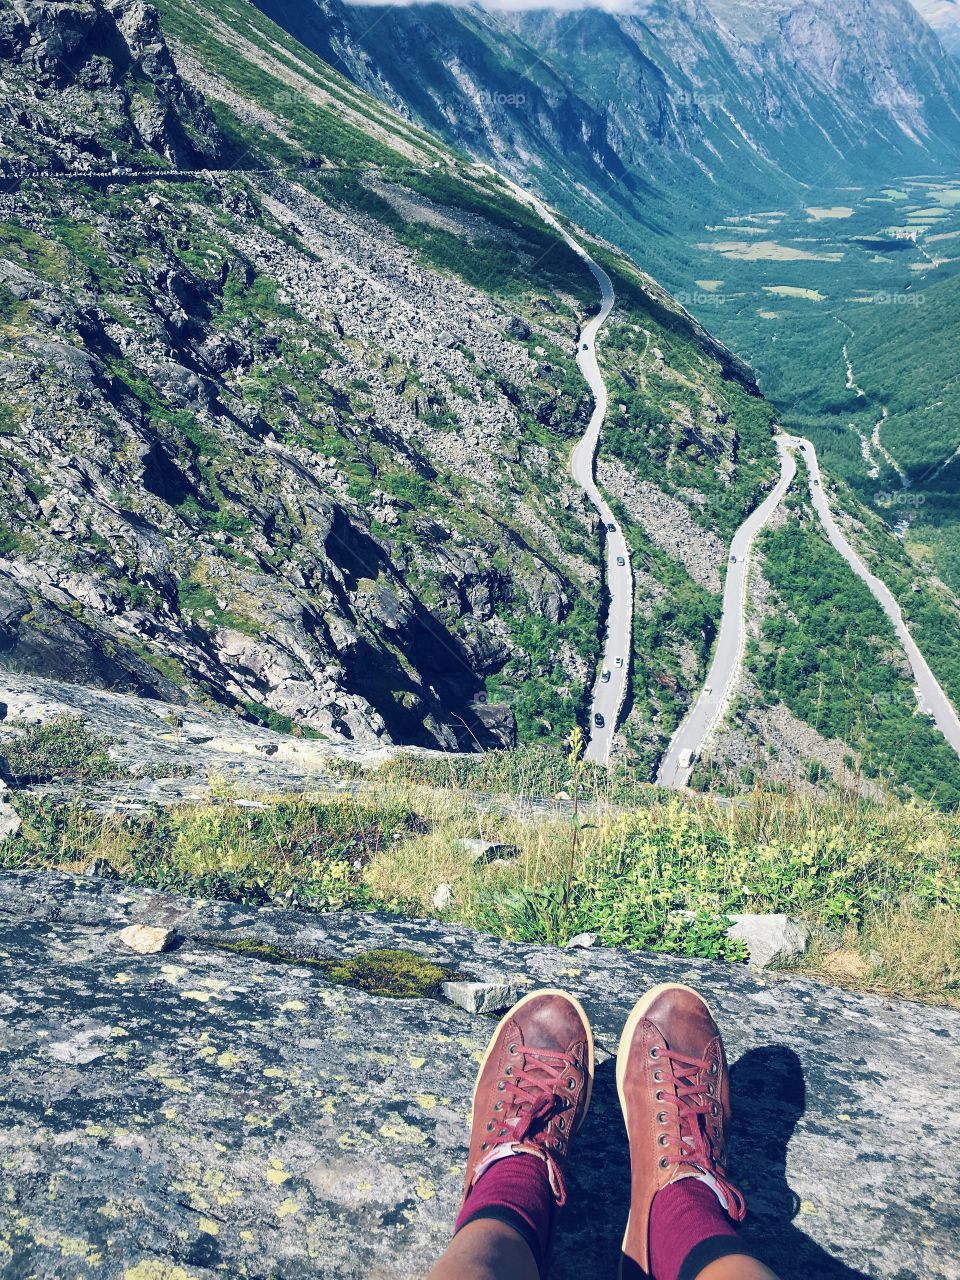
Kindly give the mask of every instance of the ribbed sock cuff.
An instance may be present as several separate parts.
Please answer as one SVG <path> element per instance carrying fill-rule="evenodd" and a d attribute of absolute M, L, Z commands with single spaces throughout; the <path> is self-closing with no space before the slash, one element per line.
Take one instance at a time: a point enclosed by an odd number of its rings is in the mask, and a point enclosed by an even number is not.
<path fill-rule="evenodd" d="M 530 1247 L 542 1276 L 550 1251 L 556 1208 L 546 1163 L 535 1155 L 520 1151 L 490 1163 L 467 1193 L 455 1226 L 455 1234 L 470 1222 L 483 1218 L 499 1221 L 515 1230 Z"/>

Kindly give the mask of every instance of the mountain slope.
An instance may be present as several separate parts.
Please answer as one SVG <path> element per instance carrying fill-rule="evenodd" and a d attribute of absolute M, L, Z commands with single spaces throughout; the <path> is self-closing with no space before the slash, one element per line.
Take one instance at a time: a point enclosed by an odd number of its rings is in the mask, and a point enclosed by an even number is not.
<path fill-rule="evenodd" d="M 494 178 L 368 98 L 244 4 L 208 11 L 169 0 L 160 9 L 170 48 L 154 24 L 141 48 L 127 35 L 139 6 L 78 3 L 33 26 L 6 3 L 4 74 L 22 134 L 4 134 L 3 163 L 16 177 L 0 200 L 0 320 L 6 340 L 0 370 L 0 600 L 0 662 L 105 686 L 222 704 L 279 727 L 470 749 L 539 737 L 557 741 L 582 711 L 603 624 L 596 519 L 567 473 L 568 450 L 590 407 L 573 355 L 578 319 L 594 302 L 594 283 L 578 257 Z M 604 357 L 623 380 L 623 419 L 643 424 L 652 446 L 626 468 L 686 496 L 697 524 L 722 535 L 754 501 L 773 471 L 770 418 L 745 369 L 623 257 L 597 244 L 621 300 Z M 665 608 L 657 648 L 637 651 L 637 679 L 666 682 L 633 713 L 638 750 L 652 760 L 700 670 L 685 633 Z M 667 603 L 696 585 L 680 561 L 661 554 L 644 569 L 647 586 Z M 138 124 L 157 95 L 147 65 L 167 68 L 161 125 L 149 132 Z M 638 357 L 652 343 L 660 353 L 656 376 L 644 376 Z M 705 647 L 716 600 L 705 595 Z M 206 169 L 174 172 L 170 157 Z M 189 156 L 177 149 L 181 136 L 197 139 Z M 69 71 L 55 59 L 69 40 Z"/>

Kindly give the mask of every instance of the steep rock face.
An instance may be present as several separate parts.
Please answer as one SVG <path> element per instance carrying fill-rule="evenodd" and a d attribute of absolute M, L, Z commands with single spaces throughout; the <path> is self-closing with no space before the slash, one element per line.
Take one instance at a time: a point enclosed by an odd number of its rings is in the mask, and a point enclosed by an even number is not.
<path fill-rule="evenodd" d="M 54 169 L 156 153 L 181 164 L 217 161 L 223 143 L 211 114 L 201 97 L 180 78 L 160 27 L 156 9 L 140 0 L 78 0 L 74 3 L 43 3 L 38 0 L 5 0 L 0 6 L 0 58 L 20 91 L 7 98 L 0 153 L 0 167 L 22 172 L 32 159 Z M 55 101 L 60 120 L 58 129 L 47 131 L 47 104 Z M 105 124 L 112 135 L 109 150 L 102 145 Z"/>
<path fill-rule="evenodd" d="M 163 0 L 161 31 L 152 10 L 133 4 L 2 9 L 8 20 L 3 68 L 13 129 L 0 131 L 0 148 L 13 177 L 0 195 L 0 514 L 0 665 L 166 699 L 217 703 L 274 727 L 467 751 L 532 739 L 561 740 L 585 708 L 602 621 L 596 517 L 567 471 L 570 444 L 588 420 L 590 397 L 575 364 L 575 338 L 596 286 L 581 262 L 489 173 L 382 108 L 248 7 L 222 15 Z M 748 370 L 608 243 L 593 243 L 618 281 L 618 316 L 603 357 L 610 375 L 630 364 L 622 392 L 677 450 L 677 484 L 727 494 L 722 519 L 753 504 L 769 469 L 769 419 Z M 174 134 L 206 128 L 223 152 L 220 163 L 178 158 Z M 175 114 L 150 145 L 137 120 L 162 95 Z M 48 64 L 56 33 L 72 69 L 55 93 Z M 639 392 L 646 348 L 675 371 Z M 686 438 L 710 405 L 710 448 Z M 657 639 L 659 663 L 684 644 L 673 632 Z"/>

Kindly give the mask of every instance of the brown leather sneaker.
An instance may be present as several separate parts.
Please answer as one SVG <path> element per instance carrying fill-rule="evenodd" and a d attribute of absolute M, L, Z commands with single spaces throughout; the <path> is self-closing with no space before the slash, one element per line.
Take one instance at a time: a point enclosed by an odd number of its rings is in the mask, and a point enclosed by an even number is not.
<path fill-rule="evenodd" d="M 497 1027 L 482 1060 L 473 1094 L 472 1130 L 464 1196 L 476 1181 L 482 1167 L 506 1147 L 533 1154 L 546 1161 L 551 1185 L 558 1204 L 565 1203 L 565 1189 L 562 1169 L 572 1139 L 588 1112 L 594 1074 L 594 1044 L 590 1024 L 579 1002 L 562 991 L 547 989 L 527 994 L 505 1015 Z"/>
<path fill-rule="evenodd" d="M 730 1117 L 727 1065 L 720 1033 L 708 1006 L 696 992 L 682 985 L 666 984 L 653 988 L 635 1005 L 622 1032 L 617 1059 L 617 1086 L 629 1138 L 632 1177 L 631 1209 L 622 1249 L 621 1276 L 636 1272 L 624 1263 L 632 1262 L 645 1276 L 649 1274 L 649 1219 L 654 1194 L 670 1183 L 689 1176 L 710 1175 L 725 1198 L 731 1218 L 741 1222 L 745 1212 L 743 1196 L 725 1177 L 726 1138 Z"/>

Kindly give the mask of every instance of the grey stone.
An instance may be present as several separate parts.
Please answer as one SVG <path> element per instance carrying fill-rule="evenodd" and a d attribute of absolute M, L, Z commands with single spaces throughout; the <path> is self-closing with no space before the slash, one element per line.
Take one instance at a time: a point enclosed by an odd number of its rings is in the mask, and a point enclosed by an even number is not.
<path fill-rule="evenodd" d="M 471 862 L 490 862 L 496 860 L 508 860 L 519 856 L 521 852 L 518 846 L 473 838 L 460 838 L 455 843 L 455 849 L 466 853 Z"/>
<path fill-rule="evenodd" d="M 141 955 L 161 953 L 171 948 L 176 939 L 176 933 L 171 929 L 155 925 L 133 924 L 118 932 L 117 938 L 127 948 Z"/>
<path fill-rule="evenodd" d="M 443 995 L 454 1004 L 470 1013 L 479 1014 L 491 1014 L 507 1010 L 518 1000 L 523 993 L 521 985 L 511 981 L 489 982 L 461 981 L 449 981 L 442 984 Z"/>
<path fill-rule="evenodd" d="M 729 916 L 733 923 L 727 932 L 729 937 L 742 940 L 747 944 L 750 965 L 765 968 L 776 962 L 801 956 L 805 953 L 809 942 L 809 930 L 800 922 L 784 914 L 741 914 Z"/>
<path fill-rule="evenodd" d="M 580 949 L 593 947 L 597 940 L 597 934 L 590 932 L 585 932 L 576 935 L 569 940 L 566 945 L 567 949 Z"/>
<path fill-rule="evenodd" d="M 0 801 L 0 844 L 16 835 L 21 826 L 21 820 L 17 812 L 10 804 Z"/>
<path fill-rule="evenodd" d="M 79 876 L 0 874 L 0 1131 L 5 1169 L 0 1231 L 4 1273 L 85 1280 L 121 1280 L 125 1276 L 210 1280 L 222 1274 L 355 1280 L 420 1280 L 449 1239 L 461 1195 L 472 1087 L 492 1023 L 442 1000 L 387 1000 L 329 982 L 320 971 L 219 950 L 218 941 L 257 940 L 304 955 L 344 957 L 379 947 L 408 947 L 481 982 L 564 987 L 584 1003 L 602 1047 L 591 1116 L 578 1138 L 550 1280 L 614 1275 L 628 1202 L 629 1166 L 610 1053 L 633 1004 L 654 982 L 685 982 L 704 992 L 720 1023 L 728 1049 L 735 1117 L 730 1173 L 744 1188 L 750 1207 L 744 1233 L 785 1280 L 956 1280 L 960 1267 L 956 1222 L 958 1146 L 954 1082 L 960 1077 L 960 1011 L 861 995 L 805 979 L 681 958 L 505 943 L 455 925 L 357 913 L 319 915 L 197 901 Z M 142 957 L 116 948 L 112 935 L 132 922 L 158 923 L 175 915 L 184 942 L 170 957 Z M 109 1035 L 77 1039 L 96 1027 L 109 1027 Z"/>
<path fill-rule="evenodd" d="M 454 891 L 452 885 L 446 882 L 443 882 L 438 885 L 433 898 L 433 904 L 435 909 L 439 911 L 444 911 L 450 906 L 454 898 Z"/>

